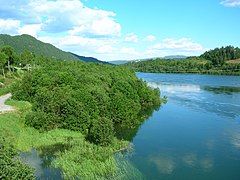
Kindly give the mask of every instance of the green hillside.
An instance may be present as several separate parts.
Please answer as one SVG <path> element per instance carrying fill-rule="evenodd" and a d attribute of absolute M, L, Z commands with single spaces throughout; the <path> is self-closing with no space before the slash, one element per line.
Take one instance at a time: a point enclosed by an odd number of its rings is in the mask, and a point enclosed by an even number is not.
<path fill-rule="evenodd" d="M 69 60 L 79 60 L 77 57 L 68 52 L 65 52 L 48 43 L 44 43 L 29 35 L 23 35 L 13 36 L 2 34 L 0 34 L 0 48 L 6 45 L 8 45 L 14 48 L 15 51 L 20 54 L 22 52 L 25 50 L 28 50 L 32 52 L 36 55 L 41 55 L 52 58 L 56 59 Z"/>
<path fill-rule="evenodd" d="M 129 67 L 135 71 L 141 72 L 160 73 L 188 73 L 209 74 L 240 75 L 240 60 L 239 62 L 240 54 L 240 48 L 235 48 L 231 46 L 226 46 L 228 47 L 217 48 L 213 50 L 208 51 L 198 57 L 188 57 L 182 60 L 176 59 L 161 59 L 161 58 L 146 60 L 148 61 L 130 62 L 124 65 Z"/>

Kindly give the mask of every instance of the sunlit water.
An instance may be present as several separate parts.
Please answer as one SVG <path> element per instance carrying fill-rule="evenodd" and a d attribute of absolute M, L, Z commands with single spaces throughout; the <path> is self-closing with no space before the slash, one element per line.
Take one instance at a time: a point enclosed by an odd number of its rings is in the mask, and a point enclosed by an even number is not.
<path fill-rule="evenodd" d="M 130 160 L 133 164 L 143 175 L 147 179 L 165 179 L 190 180 L 203 179 L 222 180 L 240 180 L 240 77 L 228 76 L 195 75 L 175 74 L 161 74 L 137 73 L 138 77 L 143 79 L 148 82 L 149 86 L 160 88 L 162 95 L 168 97 L 168 101 L 166 105 L 162 106 L 160 110 L 153 113 L 153 115 L 142 125 L 133 139 L 134 151 L 130 157 Z"/>

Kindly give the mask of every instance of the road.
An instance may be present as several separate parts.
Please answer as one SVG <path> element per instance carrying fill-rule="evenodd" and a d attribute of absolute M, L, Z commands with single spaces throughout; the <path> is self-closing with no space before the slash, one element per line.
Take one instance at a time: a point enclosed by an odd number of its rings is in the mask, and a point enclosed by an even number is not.
<path fill-rule="evenodd" d="M 0 114 L 11 111 L 15 110 L 14 109 L 12 106 L 6 105 L 5 104 L 6 100 L 10 98 L 11 98 L 12 95 L 10 93 L 2 96 L 0 96 Z"/>

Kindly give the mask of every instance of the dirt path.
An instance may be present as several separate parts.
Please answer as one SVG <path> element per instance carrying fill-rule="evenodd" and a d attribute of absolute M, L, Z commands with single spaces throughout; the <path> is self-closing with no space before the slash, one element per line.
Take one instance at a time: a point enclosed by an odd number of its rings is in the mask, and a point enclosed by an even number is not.
<path fill-rule="evenodd" d="M 10 93 L 2 96 L 0 96 L 0 114 L 11 111 L 15 110 L 14 109 L 12 106 L 6 105 L 5 106 L 5 101 L 11 97 L 12 96 Z"/>

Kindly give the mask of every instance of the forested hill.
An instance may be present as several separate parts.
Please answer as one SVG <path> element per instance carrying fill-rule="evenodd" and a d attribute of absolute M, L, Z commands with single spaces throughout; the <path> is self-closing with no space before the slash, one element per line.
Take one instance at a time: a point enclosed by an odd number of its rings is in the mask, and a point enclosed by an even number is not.
<path fill-rule="evenodd" d="M 97 63 L 110 64 L 110 63 L 103 61 L 101 61 L 93 57 L 88 57 L 82 56 L 76 55 L 78 54 L 70 53 L 79 59 L 85 62 L 92 62 Z"/>
<path fill-rule="evenodd" d="M 227 47 L 216 48 L 213 50 L 208 51 L 201 55 L 201 57 L 211 61 L 213 64 L 217 65 L 221 65 L 225 63 L 226 61 L 231 60 L 235 60 L 240 58 L 240 50 L 237 46 L 236 48 L 232 46 L 225 46 Z"/>
<path fill-rule="evenodd" d="M 25 50 L 28 50 L 36 55 L 43 55 L 47 57 L 59 59 L 65 59 L 78 60 L 78 58 L 67 52 L 65 52 L 48 43 L 44 43 L 29 35 L 22 35 L 14 36 L 0 34 L 0 47 L 2 47 L 6 45 L 8 45 L 14 48 L 15 51 L 20 54 L 22 52 Z"/>
<path fill-rule="evenodd" d="M 42 42 L 35 38 L 29 35 L 22 35 L 12 36 L 4 34 L 0 34 L 0 48 L 7 45 L 13 47 L 15 51 L 16 52 L 20 54 L 21 53 L 26 50 L 30 51 L 36 55 L 42 55 L 46 57 L 57 59 L 66 60 L 80 60 L 86 62 L 95 62 L 102 63 L 102 62 L 95 58 L 90 57 L 78 56 L 78 55 L 63 51 L 57 48 L 51 44 Z"/>
<path fill-rule="evenodd" d="M 213 50 L 208 51 L 198 57 L 189 57 L 185 59 L 180 60 L 174 59 L 176 60 L 168 60 L 159 58 L 146 61 L 135 62 L 131 62 L 125 65 L 131 68 L 136 71 L 142 72 L 163 73 L 192 73 L 211 74 L 215 74 L 236 75 L 240 75 L 240 48 L 235 48 L 231 46 L 226 46 L 228 47 L 217 48 Z"/>

